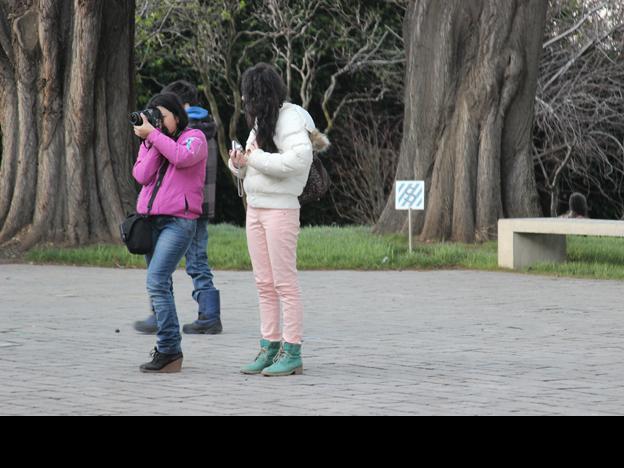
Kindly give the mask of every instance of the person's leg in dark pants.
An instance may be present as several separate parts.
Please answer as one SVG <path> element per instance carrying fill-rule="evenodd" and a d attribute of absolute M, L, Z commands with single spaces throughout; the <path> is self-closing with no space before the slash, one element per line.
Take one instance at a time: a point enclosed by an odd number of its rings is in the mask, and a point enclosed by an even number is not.
<path fill-rule="evenodd" d="M 209 240 L 207 220 L 198 220 L 195 235 L 186 255 L 186 272 L 192 278 L 194 286 L 193 298 L 198 304 L 199 308 L 198 319 L 193 323 L 184 326 L 184 333 L 191 334 L 220 334 L 223 330 L 221 321 L 220 300 L 220 292 L 214 287 L 214 276 L 208 261 L 208 244 Z"/>

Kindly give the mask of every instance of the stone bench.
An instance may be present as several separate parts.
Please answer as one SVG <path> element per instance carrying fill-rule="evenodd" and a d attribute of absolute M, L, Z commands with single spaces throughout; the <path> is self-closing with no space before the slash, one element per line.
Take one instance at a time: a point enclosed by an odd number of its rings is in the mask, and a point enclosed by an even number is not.
<path fill-rule="evenodd" d="M 580 219 L 545 218 L 528 218 L 526 219 L 510 219 L 500 220 L 498 226 L 498 245 L 499 267 L 510 269 L 525 269 L 537 263 L 561 263 L 567 260 L 567 236 L 624 237 L 624 222 L 618 221 Z"/>

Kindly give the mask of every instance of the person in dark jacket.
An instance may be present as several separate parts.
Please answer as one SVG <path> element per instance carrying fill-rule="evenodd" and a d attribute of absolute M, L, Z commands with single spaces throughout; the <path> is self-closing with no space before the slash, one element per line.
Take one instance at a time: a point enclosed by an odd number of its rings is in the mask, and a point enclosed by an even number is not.
<path fill-rule="evenodd" d="M 197 228 L 195 236 L 186 254 L 186 271 L 193 281 L 194 285 L 193 298 L 199 305 L 198 319 L 194 322 L 183 326 L 184 334 L 195 334 L 214 335 L 222 333 L 223 329 L 221 320 L 220 299 L 220 293 L 214 285 L 214 276 L 208 261 L 208 222 L 214 218 L 216 201 L 216 182 L 218 158 L 218 148 L 215 138 L 217 131 L 217 126 L 208 111 L 199 106 L 198 89 L 192 84 L 186 81 L 177 81 L 164 88 L 163 92 L 176 94 L 184 105 L 189 119 L 189 128 L 200 130 L 205 134 L 208 145 L 208 158 L 206 168 L 206 179 L 204 193 L 203 213 L 197 222 Z M 141 333 L 150 334 L 156 333 L 156 323 L 155 316 L 151 315 L 146 321 L 135 322 L 135 329 Z"/>

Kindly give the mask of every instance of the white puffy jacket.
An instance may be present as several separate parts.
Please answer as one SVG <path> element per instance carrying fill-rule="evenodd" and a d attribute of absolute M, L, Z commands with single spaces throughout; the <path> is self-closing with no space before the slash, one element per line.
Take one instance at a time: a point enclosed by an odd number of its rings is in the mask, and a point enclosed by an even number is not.
<path fill-rule="evenodd" d="M 313 149 L 324 150 L 330 145 L 326 137 L 318 132 L 312 118 L 306 110 L 299 106 L 286 102 L 281 109 L 276 128 L 274 141 L 279 153 L 271 154 L 259 149 L 252 152 L 249 158 L 247 167 L 241 170 L 237 170 L 230 159 L 229 166 L 230 170 L 238 177 L 244 179 L 244 185 L 249 206 L 262 209 L 300 209 L 299 199 L 307 183 L 312 162 L 313 162 Z M 256 141 L 256 132 L 252 131 L 247 142 L 247 148 Z"/>

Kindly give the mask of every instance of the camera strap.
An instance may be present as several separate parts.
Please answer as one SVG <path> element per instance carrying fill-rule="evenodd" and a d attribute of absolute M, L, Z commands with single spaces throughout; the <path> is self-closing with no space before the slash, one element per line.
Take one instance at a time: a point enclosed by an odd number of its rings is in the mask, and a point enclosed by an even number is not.
<path fill-rule="evenodd" d="M 166 158 L 165 161 L 161 167 L 159 172 L 159 176 L 151 198 L 148 205 L 148 211 L 147 216 L 150 216 L 153 205 L 157 195 L 161 187 L 169 165 L 169 162 Z"/>

